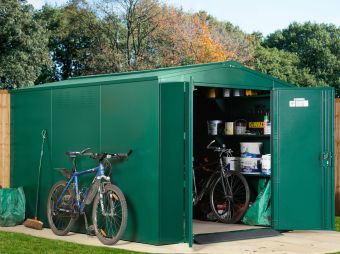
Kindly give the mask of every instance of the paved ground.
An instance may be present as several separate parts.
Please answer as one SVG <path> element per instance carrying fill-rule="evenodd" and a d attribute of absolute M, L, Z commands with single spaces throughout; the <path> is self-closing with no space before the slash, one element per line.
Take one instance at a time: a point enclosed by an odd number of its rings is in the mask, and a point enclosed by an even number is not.
<path fill-rule="evenodd" d="M 281 236 L 261 239 L 247 240 L 231 242 L 203 245 L 195 245 L 192 249 L 188 248 L 186 244 L 179 244 L 160 246 L 155 246 L 144 244 L 122 241 L 119 242 L 111 248 L 117 248 L 136 251 L 141 251 L 153 253 L 219 253 L 224 254 L 233 253 L 283 253 L 287 254 L 294 253 L 306 253 L 310 254 L 315 253 L 327 253 L 340 251 L 340 232 L 310 231 L 295 231 L 293 232 L 286 233 Z M 96 238 L 82 234 L 70 234 L 62 237 L 54 235 L 50 229 L 44 229 L 41 231 L 30 229 L 21 225 L 14 227 L 0 227 L 0 231 L 18 232 L 40 237 L 51 239 L 55 239 L 73 242 L 82 244 L 98 246 L 103 246 Z"/>

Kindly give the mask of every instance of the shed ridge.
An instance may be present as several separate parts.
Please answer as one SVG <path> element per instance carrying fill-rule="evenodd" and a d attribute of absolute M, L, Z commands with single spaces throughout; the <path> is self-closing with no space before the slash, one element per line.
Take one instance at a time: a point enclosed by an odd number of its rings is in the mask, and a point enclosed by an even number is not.
<path fill-rule="evenodd" d="M 267 83 L 266 88 L 272 88 L 274 84 L 268 85 L 268 81 L 272 82 L 273 81 L 279 84 L 279 87 L 291 87 L 293 85 L 268 75 L 249 68 L 235 61 L 227 61 L 225 62 L 220 62 L 173 67 L 149 70 L 138 71 L 106 74 L 93 75 L 73 78 L 57 82 L 43 84 L 36 86 L 17 89 L 14 91 L 29 91 L 32 89 L 39 89 L 67 87 L 90 85 L 94 85 L 100 83 L 122 83 L 148 80 L 152 78 L 164 81 L 169 80 L 172 82 L 177 82 L 186 81 L 189 77 L 193 77 L 195 81 L 198 81 L 197 76 L 201 77 L 203 72 L 210 72 L 212 73 L 205 76 L 204 79 L 208 79 L 212 76 L 217 76 L 216 70 L 220 70 L 218 76 L 222 84 L 224 78 L 237 74 L 232 70 L 239 70 L 242 77 L 243 76 L 251 76 L 256 79 L 256 84 Z M 225 74 L 222 70 L 222 68 L 226 70 Z M 227 72 L 230 71 L 230 75 Z"/>

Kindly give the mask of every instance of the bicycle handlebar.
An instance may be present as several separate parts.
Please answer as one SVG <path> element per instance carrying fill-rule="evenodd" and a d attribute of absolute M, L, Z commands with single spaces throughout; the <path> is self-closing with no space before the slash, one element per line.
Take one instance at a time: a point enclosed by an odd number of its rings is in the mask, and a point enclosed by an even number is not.
<path fill-rule="evenodd" d="M 97 153 L 87 152 L 92 148 L 87 148 L 79 152 L 66 152 L 65 154 L 69 156 L 75 157 L 79 155 L 89 156 L 89 157 L 93 159 L 97 159 L 102 160 L 106 158 L 109 159 L 113 158 L 114 159 L 126 159 L 132 154 L 132 150 L 130 148 L 129 151 L 126 153 Z"/>
<path fill-rule="evenodd" d="M 207 145 L 207 147 L 205 148 L 213 150 L 216 152 L 228 153 L 232 153 L 233 152 L 232 150 L 228 148 L 228 149 L 224 147 L 219 147 L 213 146 L 211 145 L 217 141 L 213 140 Z"/>

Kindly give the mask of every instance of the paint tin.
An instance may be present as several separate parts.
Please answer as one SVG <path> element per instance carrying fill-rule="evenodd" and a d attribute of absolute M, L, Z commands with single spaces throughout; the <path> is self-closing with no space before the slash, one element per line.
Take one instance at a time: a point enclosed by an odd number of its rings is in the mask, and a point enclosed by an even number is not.
<path fill-rule="evenodd" d="M 234 135 L 234 122 L 225 122 L 225 135 Z"/>
<path fill-rule="evenodd" d="M 226 89 L 226 87 L 223 91 L 223 96 L 226 97 L 231 97 L 231 89 Z"/>
<path fill-rule="evenodd" d="M 208 122 L 207 120 L 208 135 L 218 135 L 222 133 L 223 131 L 223 121 L 221 120 L 209 120 Z"/>

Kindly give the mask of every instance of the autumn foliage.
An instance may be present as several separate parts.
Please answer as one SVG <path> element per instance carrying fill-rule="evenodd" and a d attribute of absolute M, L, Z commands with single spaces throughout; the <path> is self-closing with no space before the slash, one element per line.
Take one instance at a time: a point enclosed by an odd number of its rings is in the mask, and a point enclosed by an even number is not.
<path fill-rule="evenodd" d="M 232 53 L 227 51 L 225 47 L 220 43 L 212 38 L 208 24 L 207 16 L 198 14 L 190 15 L 172 7 L 164 6 L 162 9 L 162 14 L 158 22 L 159 26 L 155 36 L 160 38 L 159 52 L 161 55 L 161 65 L 165 66 L 178 65 L 185 63 L 202 63 L 228 60 L 232 57 Z"/>

